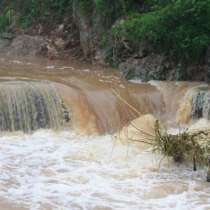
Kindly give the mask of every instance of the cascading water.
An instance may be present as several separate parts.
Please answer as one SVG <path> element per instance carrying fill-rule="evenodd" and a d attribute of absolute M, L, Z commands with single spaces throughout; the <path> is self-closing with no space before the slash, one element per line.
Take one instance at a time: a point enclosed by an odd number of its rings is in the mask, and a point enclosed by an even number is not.
<path fill-rule="evenodd" d="M 203 118 L 207 120 L 210 120 L 210 90 L 208 86 L 204 84 L 200 84 L 188 89 L 185 94 L 181 101 L 177 114 L 177 122 L 178 122 L 182 124 L 186 124 L 193 120 L 197 120 Z"/>
<path fill-rule="evenodd" d="M 43 81 L 7 81 L 0 83 L 0 131 L 20 131 L 29 132 L 37 130 L 42 128 L 49 129 L 58 129 L 64 126 L 69 120 L 68 111 L 64 105 L 63 102 L 52 83 Z"/>
<path fill-rule="evenodd" d="M 208 106 L 209 96 L 208 90 L 200 87 L 198 83 L 155 82 L 135 84 L 128 83 L 113 75 L 104 75 L 99 72 L 89 74 L 85 66 L 85 72 L 78 69 L 74 72 L 69 70 L 74 68 L 68 66 L 60 67 L 53 64 L 48 69 L 46 66 L 21 62 L 10 62 L 6 60 L 3 64 L 0 58 L 0 75 L 3 76 L 0 85 L 0 131 L 12 131 L 21 130 L 25 132 L 3 133 L 0 137 L 0 210 L 52 210 L 56 209 L 71 210 L 166 210 L 174 209 L 181 210 L 210 209 L 210 186 L 205 182 L 206 170 L 192 171 L 191 165 L 176 165 L 169 160 L 162 160 L 162 156 L 153 153 L 150 148 L 117 138 L 122 132 L 117 135 L 108 135 L 122 129 L 125 133 L 125 137 L 139 138 L 139 131 L 150 132 L 155 121 L 159 119 L 169 128 L 177 130 L 175 119 L 176 113 L 180 118 L 189 120 L 204 116 L 208 117 L 209 110 Z M 138 115 L 130 110 L 126 101 L 135 109 L 139 111 Z M 61 130 L 66 126 L 71 126 L 71 129 Z M 196 128 L 204 125 L 198 122 Z M 136 124 L 129 123 L 133 119 Z M 79 134 L 94 134 L 89 136 Z M 132 133 L 138 129 L 138 133 Z"/>
<path fill-rule="evenodd" d="M 196 91 L 194 92 L 192 100 L 192 118 L 195 119 L 204 118 L 209 120 L 210 118 L 210 91 L 208 87 L 200 88 Z"/>

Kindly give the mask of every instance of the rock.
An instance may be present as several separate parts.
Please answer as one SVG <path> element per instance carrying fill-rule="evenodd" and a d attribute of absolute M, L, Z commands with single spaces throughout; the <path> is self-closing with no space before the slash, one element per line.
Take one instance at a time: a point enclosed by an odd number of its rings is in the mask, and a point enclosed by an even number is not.
<path fill-rule="evenodd" d="M 186 79 L 184 78 L 187 78 L 186 74 L 186 70 L 184 66 L 180 63 L 179 62 L 176 68 L 175 75 L 175 79 L 179 81 L 184 80 Z"/>
<path fill-rule="evenodd" d="M 14 38 L 14 35 L 10 33 L 1 33 L 0 38 L 0 53 L 4 53 L 8 51 L 7 50 L 11 43 L 13 38 Z"/>
<path fill-rule="evenodd" d="M 206 73 L 205 69 L 203 65 L 198 65 L 191 63 L 192 64 L 187 64 L 182 62 L 178 62 L 180 63 L 177 63 L 173 70 L 174 70 L 174 74 L 172 78 L 173 80 L 184 81 L 188 81 L 186 80 L 193 81 L 204 81 L 206 77 Z M 199 75 L 198 73 L 199 71 Z"/>
<path fill-rule="evenodd" d="M 64 24 L 60 24 L 56 30 L 57 37 L 58 36 L 62 36 L 62 35 L 64 32 Z"/>
<path fill-rule="evenodd" d="M 12 56 L 45 56 L 49 58 L 50 59 L 54 59 L 58 58 L 59 55 L 57 49 L 55 48 L 63 48 L 64 46 L 64 42 L 61 41 L 63 40 L 57 39 L 52 45 L 52 41 L 50 40 L 46 40 L 44 37 L 40 36 L 20 35 L 19 35 L 15 38 L 14 38 L 10 45 L 7 45 L 7 47 L 5 51 L 7 55 Z M 1 41 L 0 43 L 0 49 L 1 47 Z M 55 47 L 54 45 L 56 45 L 56 47 Z"/>
<path fill-rule="evenodd" d="M 206 176 L 207 182 L 210 182 L 210 168 L 207 173 L 207 178 Z"/>
<path fill-rule="evenodd" d="M 59 55 L 57 50 L 56 49 L 53 45 L 48 44 L 47 47 L 47 57 L 50 59 L 54 59 L 58 58 Z"/>
<path fill-rule="evenodd" d="M 151 53 L 151 49 L 147 48 L 147 46 L 142 44 L 139 51 L 134 55 L 130 58 L 120 64 L 119 68 L 123 77 L 128 80 L 133 79 L 139 79 L 143 81 L 156 80 L 176 80 L 181 81 L 190 80 L 201 81 L 205 79 L 205 73 L 203 65 L 188 64 L 188 65 L 181 63 L 176 63 L 164 55 Z M 210 79 L 210 51 L 209 53 L 209 81 Z"/>
<path fill-rule="evenodd" d="M 130 58 L 126 61 L 122 63 L 121 63 L 119 67 L 123 77 L 127 79 L 141 79 L 142 81 L 157 80 L 163 80 L 167 79 L 168 75 L 167 74 L 170 67 L 170 63 L 166 61 L 165 57 L 161 55 L 153 54 L 152 54 L 145 57 L 138 59 L 140 58 Z"/>
<path fill-rule="evenodd" d="M 152 50 L 151 45 L 150 47 L 149 43 L 143 42 L 141 42 L 138 48 L 139 49 L 137 54 L 136 57 L 141 58 L 143 58 L 147 56 Z"/>
<path fill-rule="evenodd" d="M 0 39 L 0 52 L 4 52 L 4 51 L 11 43 L 11 41 L 7 39 Z"/>
<path fill-rule="evenodd" d="M 207 49 L 206 54 L 206 58 L 207 70 L 206 81 L 209 82 L 210 82 L 210 45 Z"/>
<path fill-rule="evenodd" d="M 208 168 L 206 180 L 208 181 L 206 182 L 210 182 L 210 157 L 209 159 Z"/>
<path fill-rule="evenodd" d="M 1 33 L 1 37 L 2 39 L 6 39 L 11 40 L 15 37 L 14 34 L 6 32 L 2 32 L 4 33 Z"/>
<path fill-rule="evenodd" d="M 66 42 L 65 44 L 65 41 L 61 38 L 57 38 L 54 42 L 55 45 L 57 49 L 62 50 L 64 50 Z"/>
<path fill-rule="evenodd" d="M 100 49 L 96 50 L 96 51 L 94 59 L 96 62 L 96 63 L 101 65 L 105 66 L 109 65 L 106 63 L 106 52 L 103 50 Z"/>
<path fill-rule="evenodd" d="M 42 47 L 46 42 L 44 38 L 40 36 L 21 35 L 19 35 L 15 38 L 14 38 L 10 46 L 9 46 L 7 54 L 9 55 L 22 56 L 34 56 L 39 54 L 42 48 Z"/>

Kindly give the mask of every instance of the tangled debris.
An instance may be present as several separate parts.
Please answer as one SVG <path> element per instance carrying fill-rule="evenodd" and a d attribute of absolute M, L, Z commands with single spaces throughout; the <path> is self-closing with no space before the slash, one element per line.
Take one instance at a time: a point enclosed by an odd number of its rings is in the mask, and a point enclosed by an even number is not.
<path fill-rule="evenodd" d="M 193 169 L 195 170 L 197 169 L 197 165 L 204 166 L 208 166 L 209 164 L 210 148 L 210 130 L 206 130 L 190 132 L 186 131 L 176 134 L 169 134 L 166 132 L 162 133 L 159 126 L 159 122 L 157 121 L 155 125 L 155 138 L 153 146 L 155 151 L 161 152 L 164 156 L 171 157 L 173 157 L 174 161 L 178 162 L 189 161 L 193 163 Z"/>
<path fill-rule="evenodd" d="M 207 181 L 210 182 L 210 130 L 200 130 L 192 132 L 187 131 L 181 132 L 177 134 L 170 134 L 160 126 L 158 119 L 155 124 L 155 136 L 151 141 L 151 136 L 145 137 L 144 141 L 140 140 L 138 142 L 149 144 L 153 147 L 153 152 L 158 152 L 162 154 L 166 157 L 172 157 L 176 163 L 177 162 L 181 163 L 185 161 L 193 163 L 193 170 L 196 171 L 198 166 L 203 167 L 208 167 L 207 177 Z"/>
<path fill-rule="evenodd" d="M 179 162 L 181 163 L 185 161 L 193 163 L 193 170 L 196 171 L 198 166 L 204 167 L 208 167 L 207 177 L 207 181 L 210 182 L 210 129 L 206 129 L 194 131 L 185 130 L 184 132 L 180 132 L 177 134 L 172 134 L 168 132 L 166 128 L 165 129 L 157 119 L 154 125 L 154 132 L 150 133 L 151 132 L 146 132 L 131 122 L 130 125 L 139 132 L 138 138 L 130 138 L 128 135 L 128 141 L 138 142 L 152 146 L 154 152 L 158 152 L 167 157 L 172 157 L 175 162 Z M 120 95 L 115 92 L 113 93 L 118 96 L 118 98 L 136 113 L 140 116 L 143 115 L 137 111 L 139 110 L 134 109 L 130 104 L 120 97 Z"/>

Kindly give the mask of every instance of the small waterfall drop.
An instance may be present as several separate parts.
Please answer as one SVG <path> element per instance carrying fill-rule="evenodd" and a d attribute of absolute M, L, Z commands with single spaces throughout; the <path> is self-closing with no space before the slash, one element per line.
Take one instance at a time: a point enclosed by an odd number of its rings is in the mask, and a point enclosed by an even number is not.
<path fill-rule="evenodd" d="M 172 132 L 180 133 L 174 116 L 187 123 L 181 129 L 187 126 L 193 129 L 209 126 L 209 121 L 204 119 L 195 120 L 204 116 L 208 117 L 210 92 L 207 84 L 182 82 L 164 82 L 158 81 L 147 83 L 133 84 L 127 82 L 108 74 L 94 75 L 93 71 L 87 72 L 82 72 L 76 68 L 74 72 L 69 69 L 64 70 L 60 68 L 48 69 L 42 66 L 20 64 L 16 61 L 11 64 L 0 65 L 3 73 L 0 79 L 0 152 L 1 156 L 0 191 L 0 209 L 114 209 L 118 210 L 139 209 L 154 209 L 158 210 L 175 209 L 210 209 L 210 186 L 204 183 L 206 172 L 200 170 L 196 172 L 186 165 L 176 165 L 168 159 L 164 161 L 161 155 L 152 153 L 152 149 L 137 142 L 128 141 L 128 138 L 139 139 L 144 139 L 144 133 L 154 132 L 154 124 L 157 119 Z M 25 131 L 10 135 L 2 131 Z M 139 111 L 138 115 L 131 107 Z M 62 132 L 53 132 L 58 129 Z"/>
<path fill-rule="evenodd" d="M 204 118 L 209 120 L 210 118 L 210 91 L 207 87 L 205 88 L 201 88 L 196 91 L 193 96 L 192 101 L 192 118 L 195 119 Z"/>
<path fill-rule="evenodd" d="M 0 83 L 0 131 L 23 131 L 27 133 L 40 129 L 58 129 L 64 126 L 70 121 L 69 113 L 58 93 L 56 89 L 52 83 L 45 81 L 5 81 Z"/>
<path fill-rule="evenodd" d="M 198 85 L 189 89 L 188 90 L 185 95 L 181 101 L 177 114 L 176 119 L 177 117 L 177 122 L 181 123 L 182 124 L 186 124 L 190 122 L 192 120 L 197 120 L 203 118 L 207 120 L 210 120 L 210 90 L 208 86 L 204 84 L 200 85 Z"/>

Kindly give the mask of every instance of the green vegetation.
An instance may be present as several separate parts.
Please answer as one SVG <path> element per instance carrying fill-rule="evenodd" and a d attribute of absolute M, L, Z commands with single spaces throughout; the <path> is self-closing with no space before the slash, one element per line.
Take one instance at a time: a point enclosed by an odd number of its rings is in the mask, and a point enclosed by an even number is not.
<path fill-rule="evenodd" d="M 80 6 L 76 8 L 80 9 L 85 15 L 94 15 L 93 12 L 94 9 L 101 14 L 101 17 L 104 21 L 104 23 L 108 23 L 110 24 L 118 18 L 123 15 L 127 15 L 127 13 L 135 8 L 135 4 L 136 0 L 114 0 L 116 1 L 108 0 L 44 0 L 46 1 L 40 0 L 16 0 L 14 1 L 10 0 L 6 1 L 6 0 L 1 4 L 13 9 L 16 13 L 20 15 L 20 19 L 24 26 L 28 27 L 37 22 L 46 22 L 50 23 L 52 21 L 58 21 L 63 19 L 63 17 L 67 15 L 70 16 L 72 15 L 72 8 L 76 5 Z"/>
<path fill-rule="evenodd" d="M 210 150 L 210 131 L 208 130 L 192 132 L 185 132 L 178 134 L 174 135 L 161 132 L 160 127 L 158 121 L 155 126 L 155 139 L 153 145 L 153 147 L 154 151 L 159 152 L 165 156 L 167 157 L 171 157 L 177 162 L 189 161 L 193 163 L 193 169 L 196 170 L 197 168 L 197 164 L 201 166 L 209 166 Z"/>
<path fill-rule="evenodd" d="M 114 0 L 116 1 L 108 0 L 95 0 L 95 6 L 97 11 L 101 14 L 101 18 L 103 22 L 106 26 L 111 26 L 111 24 L 120 17 L 122 16 L 126 16 L 128 13 L 129 12 L 135 8 L 133 8 L 134 4 L 134 1 L 132 0 Z"/>
<path fill-rule="evenodd" d="M 122 40 L 126 40 L 132 49 L 138 50 L 139 43 L 143 41 L 151 44 L 155 51 L 169 55 L 176 59 L 181 60 L 185 62 L 190 61 L 198 62 L 201 58 L 207 47 L 210 43 L 210 0 L 202 1 L 204 0 L 173 0 L 169 1 L 156 1 L 150 2 L 150 10 L 142 14 L 138 13 L 132 14 L 124 21 L 115 26 L 112 31 L 115 41 L 116 39 L 120 45 Z M 158 2 L 160 3 L 153 3 Z"/>
<path fill-rule="evenodd" d="M 20 0 L 12 1 L 12 0 L 5 3 L 6 4 L 8 8 L 12 9 L 19 18 L 18 19 L 19 24 L 24 28 L 26 28 L 32 26 L 32 24 L 41 23 L 45 23 L 50 24 L 62 21 L 66 14 L 70 12 L 71 10 L 73 0 L 44 0 L 46 1 L 40 0 Z"/>
<path fill-rule="evenodd" d="M 93 5 L 94 7 L 93 2 L 92 0 L 79 0 L 78 2 L 79 8 L 83 15 L 91 15 L 91 14 L 93 10 Z"/>
<path fill-rule="evenodd" d="M 62 21 L 65 15 L 70 7 L 72 2 L 67 0 L 48 0 L 44 1 L 40 0 L 25 0 L 27 3 L 24 4 L 24 7 L 22 7 L 22 11 L 20 10 L 23 15 L 20 20 L 22 24 L 26 27 L 27 27 L 34 23 L 39 22 L 44 23 L 48 23 L 52 24 L 53 22 L 57 22 Z"/>
<path fill-rule="evenodd" d="M 9 8 L 6 8 L 3 12 L 3 13 L 0 17 L 0 33 L 4 32 L 12 22 L 13 18 L 13 10 Z"/>
<path fill-rule="evenodd" d="M 109 61 L 116 64 L 134 54 L 138 52 L 140 47 L 140 43 L 145 43 L 152 48 L 153 52 L 162 53 L 167 55 L 178 63 L 189 63 L 193 62 L 198 63 L 203 59 L 206 48 L 210 45 L 210 0 L 132 0 L 43 0 L 5 0 L 2 4 L 5 9 L 0 17 L 0 31 L 4 31 L 11 22 L 11 16 L 19 17 L 17 21 L 22 28 L 27 28 L 35 24 L 40 23 L 50 25 L 62 22 L 65 17 L 70 17 L 74 16 L 75 8 L 85 15 L 93 26 L 100 26 L 100 31 L 103 26 L 104 36 L 100 45 L 107 50 L 107 56 Z"/>

